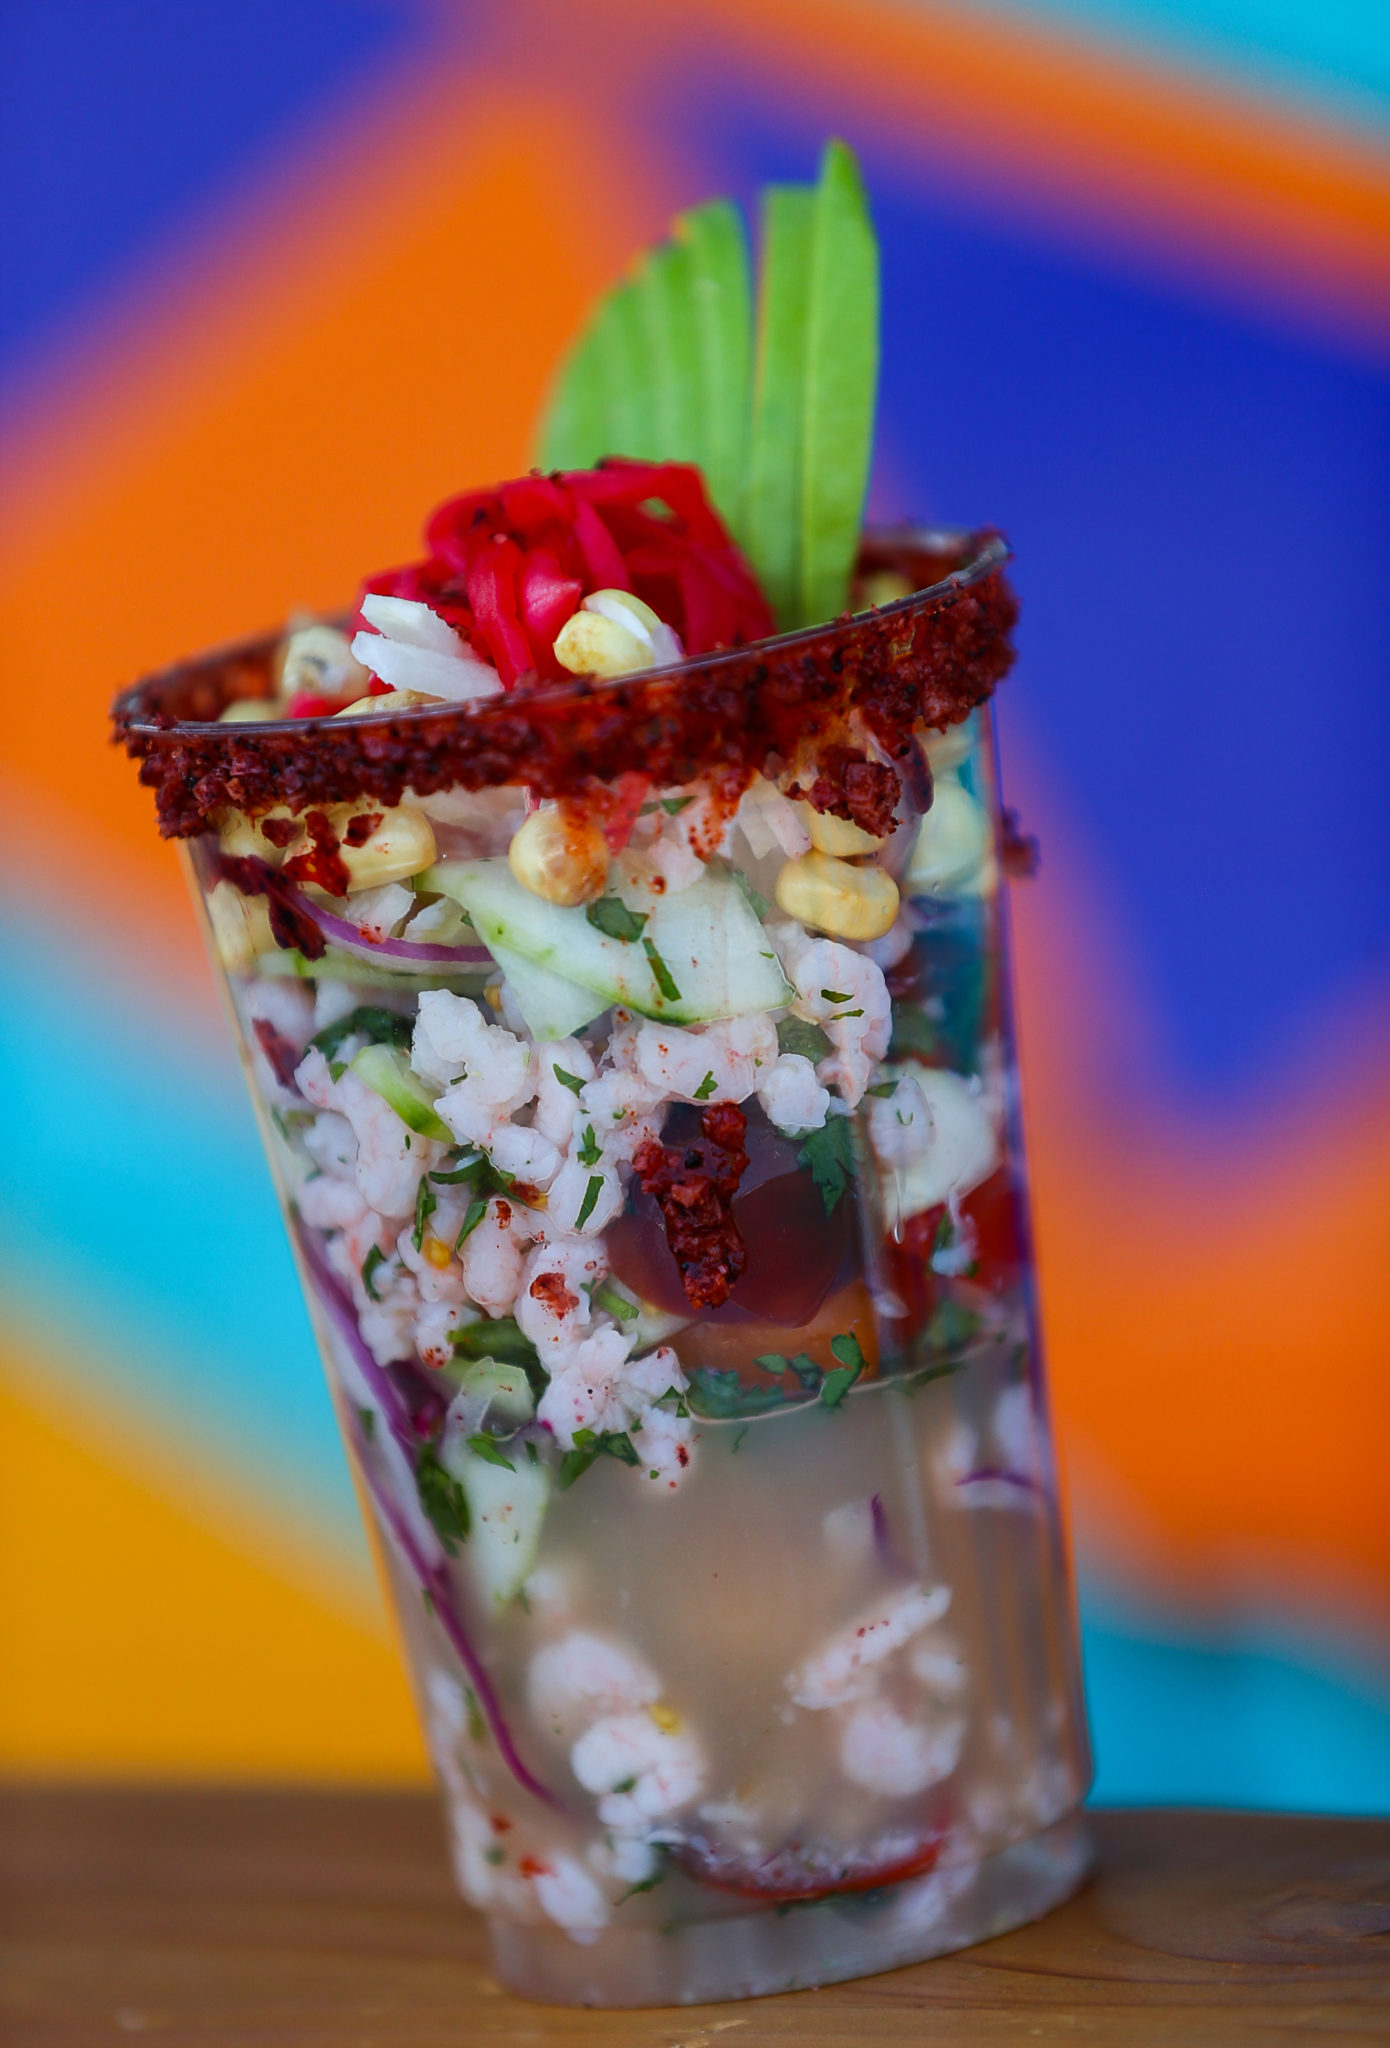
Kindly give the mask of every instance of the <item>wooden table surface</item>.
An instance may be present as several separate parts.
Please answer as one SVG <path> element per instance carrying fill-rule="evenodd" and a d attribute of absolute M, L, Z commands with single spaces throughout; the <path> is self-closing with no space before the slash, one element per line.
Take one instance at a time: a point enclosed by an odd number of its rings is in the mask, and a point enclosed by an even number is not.
<path fill-rule="evenodd" d="M 8 2048 L 82 2048 L 140 2038 L 211 2048 L 451 2048 L 506 2042 L 529 2048 L 727 2048 L 806 2043 L 821 2048 L 1077 2043 L 1143 2048 L 1327 2038 L 1340 2043 L 1390 2043 L 1390 1823 L 1173 1812 L 1097 1814 L 1101 1873 L 1082 1895 L 1044 1921 L 964 1953 L 857 1983 L 743 2004 L 613 2014 L 537 2007 L 502 1993 L 489 1976 L 482 1927 L 454 1897 L 434 1801 L 414 1794 L 25 1789 L 0 1790 L 0 2038 Z"/>

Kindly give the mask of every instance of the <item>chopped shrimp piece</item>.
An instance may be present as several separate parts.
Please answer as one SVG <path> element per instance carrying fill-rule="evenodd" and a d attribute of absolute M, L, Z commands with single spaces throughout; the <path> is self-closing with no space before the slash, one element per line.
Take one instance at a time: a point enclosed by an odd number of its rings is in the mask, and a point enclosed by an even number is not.
<path fill-rule="evenodd" d="M 466 1311 L 453 1300 L 438 1300 L 425 1303 L 416 1319 L 415 1330 L 415 1347 L 424 1364 L 437 1370 L 447 1366 L 454 1355 L 449 1337 L 470 1319 Z"/>
<path fill-rule="evenodd" d="M 876 1062 L 887 1053 L 891 1032 L 891 1003 L 883 971 L 864 954 L 833 940 L 815 937 L 790 920 L 780 920 L 767 927 L 782 964 L 797 993 L 793 1013 L 822 1025 L 833 1049 L 816 1067 L 822 1085 L 837 1085 L 848 1107 L 856 1106 L 867 1088 Z"/>
<path fill-rule="evenodd" d="M 594 1061 L 587 1048 L 573 1037 L 535 1046 L 534 1078 L 537 1084 L 536 1105 L 532 1127 L 562 1151 L 567 1146 L 573 1129 L 581 1088 L 595 1077 Z M 557 1070 L 570 1078 L 566 1082 L 558 1079 Z"/>
<path fill-rule="evenodd" d="M 839 1706 L 865 1695 L 873 1685 L 872 1669 L 904 1646 L 918 1632 L 945 1613 L 951 1599 L 949 1588 L 912 1586 L 889 1595 L 827 1641 L 814 1655 L 786 1677 L 787 1690 L 798 1705 L 815 1710 Z"/>
<path fill-rule="evenodd" d="M 824 1125 L 831 1100 L 828 1090 L 821 1086 L 811 1060 L 802 1054 L 788 1053 L 779 1056 L 759 1077 L 756 1091 L 760 1104 L 771 1122 L 789 1136 L 798 1136 Z"/>
<path fill-rule="evenodd" d="M 663 1491 L 675 1491 L 693 1467 L 694 1419 L 653 1405 L 644 1412 L 641 1422 L 630 1430 L 630 1437 L 641 1461 L 641 1470 L 646 1480 L 661 1487 Z"/>
<path fill-rule="evenodd" d="M 528 1872 L 533 1892 L 546 1915 L 578 1942 L 593 1941 L 612 1916 L 608 1899 L 596 1880 L 572 1854 L 551 1849 L 542 1858 L 530 1857 L 523 1860 L 536 1867 Z"/>
<path fill-rule="evenodd" d="M 500 1173 L 529 1187 L 546 1189 L 560 1169 L 561 1155 L 557 1147 L 537 1130 L 509 1123 L 501 1123 L 492 1128 L 486 1139 L 469 1132 L 476 1143 L 485 1144 L 493 1163 Z M 448 1097 L 441 1098 L 441 1110 Z"/>
<path fill-rule="evenodd" d="M 302 1134 L 305 1151 L 324 1174 L 340 1175 L 351 1172 L 356 1160 L 357 1144 L 351 1127 L 345 1118 L 333 1111 L 322 1111 Z"/>
<path fill-rule="evenodd" d="M 588 1428 L 599 1432 L 624 1431 L 646 1419 L 644 1412 L 671 1390 L 683 1391 L 687 1383 L 674 1352 L 666 1345 L 639 1359 L 628 1359 L 634 1339 L 611 1327 L 599 1328 L 581 1342 L 547 1355 L 552 1377 L 538 1405 L 537 1418 L 551 1428 L 564 1449 L 572 1448 L 577 1430 Z"/>
<path fill-rule="evenodd" d="M 595 1239 L 624 1207 L 625 1195 L 615 1159 L 602 1150 L 595 1159 L 586 1134 L 593 1133 L 593 1122 L 580 1110 L 573 1133 L 579 1142 L 548 1187 L 546 1211 L 547 1222 L 558 1232 Z"/>
<path fill-rule="evenodd" d="M 577 1741 L 570 1752 L 571 1769 L 585 1790 L 600 1795 L 596 1811 L 603 1824 L 628 1834 L 670 1819 L 699 1796 L 704 1784 L 705 1764 L 701 1747 L 693 1734 L 680 1725 L 663 1725 L 675 1717 L 664 1715 L 659 1722 L 648 1709 L 598 1719 Z"/>
<path fill-rule="evenodd" d="M 520 1285 L 527 1234 L 521 1225 L 526 1213 L 504 1196 L 490 1199 L 486 1215 L 465 1239 L 460 1254 L 464 1286 L 469 1298 L 492 1317 L 509 1315 Z"/>
<path fill-rule="evenodd" d="M 760 1070 L 770 1070 L 778 1058 L 775 1024 L 763 1013 L 689 1029 L 657 1023 L 643 1024 L 637 1035 L 635 1051 L 636 1070 L 665 1098 L 696 1102 L 742 1101 L 754 1091 Z"/>
<path fill-rule="evenodd" d="M 613 1715 L 649 1705 L 660 1697 L 660 1681 L 645 1660 L 634 1650 L 582 1630 L 574 1630 L 541 1648 L 531 1660 L 527 1682 L 528 1702 L 534 1718 L 563 1738 L 584 1727 L 601 1715 Z"/>
<path fill-rule="evenodd" d="M 551 1354 L 577 1343 L 592 1321 L 588 1289 L 602 1280 L 607 1271 L 607 1261 L 600 1246 L 580 1238 L 557 1238 L 537 1245 L 523 1262 L 515 1302 L 515 1315 L 519 1327 L 537 1348 L 547 1365 Z"/>
<path fill-rule="evenodd" d="M 852 1783 L 883 1798 L 908 1798 L 947 1778 L 957 1766 L 964 1744 L 965 1721 L 955 1716 L 933 1727 L 907 1721 L 885 1702 L 871 1699 L 856 1707 L 844 1726 L 840 1743 L 841 1768 Z"/>
<path fill-rule="evenodd" d="M 503 1026 L 487 1024 L 478 1006 L 469 999 L 441 990 L 427 990 L 421 994 L 410 1059 L 416 1073 L 429 1083 L 442 1086 L 453 1083 L 440 1106 L 440 1114 L 453 1123 L 443 1103 L 454 1097 L 459 1110 L 497 1124 L 530 1100 L 535 1091 L 530 1079 L 530 1046 Z M 459 1128 L 459 1137 L 473 1137 L 471 1130 Z"/>
<path fill-rule="evenodd" d="M 324 1230 L 348 1230 L 363 1220 L 369 1211 L 356 1182 L 321 1174 L 303 1184 L 297 1199 L 301 1218 L 312 1228 Z"/>

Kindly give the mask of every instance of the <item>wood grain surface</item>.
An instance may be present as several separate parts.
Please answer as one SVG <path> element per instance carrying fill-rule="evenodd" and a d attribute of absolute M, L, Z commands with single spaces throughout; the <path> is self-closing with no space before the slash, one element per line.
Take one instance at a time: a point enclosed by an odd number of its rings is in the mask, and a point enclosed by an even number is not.
<path fill-rule="evenodd" d="M 805 2043 L 817 2048 L 999 2048 L 1032 2042 L 1180 2048 L 1325 2038 L 1341 2043 L 1390 2044 L 1390 1823 L 1183 1812 L 1114 1812 L 1095 1815 L 1101 1873 L 1081 1896 L 1043 1921 L 967 1952 L 857 1983 L 743 2004 L 613 2014 L 537 2007 L 502 1993 L 489 1976 L 482 1925 L 455 1899 L 433 1800 L 412 1794 L 22 1788 L 0 1792 L 0 2038 L 7 2048 L 80 2048 L 143 2038 L 198 2048 L 447 2048 L 510 2042 L 521 2048 L 746 2048 Z"/>

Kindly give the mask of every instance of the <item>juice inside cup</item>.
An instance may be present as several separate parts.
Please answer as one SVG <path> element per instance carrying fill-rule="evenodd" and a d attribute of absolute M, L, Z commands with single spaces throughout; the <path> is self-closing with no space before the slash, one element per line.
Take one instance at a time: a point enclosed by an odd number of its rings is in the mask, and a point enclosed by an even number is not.
<path fill-rule="evenodd" d="M 402 1627 L 465 1895 L 487 1915 L 503 1981 L 540 1998 L 621 2005 L 727 1998 L 831 1981 L 959 1947 L 1043 1911 L 1077 1884 L 1087 1857 L 1078 1811 L 1088 1772 L 1070 1597 L 1037 1347 L 1001 890 L 1020 847 L 1001 825 L 988 697 L 1010 661 L 1006 548 L 990 533 L 851 532 L 840 618 L 792 620 L 711 504 L 703 465 L 611 460 L 472 493 L 434 515 L 422 560 L 370 582 L 351 638 L 328 623 L 170 670 L 122 699 L 117 722 L 185 855 L 220 969 L 344 1432 Z"/>

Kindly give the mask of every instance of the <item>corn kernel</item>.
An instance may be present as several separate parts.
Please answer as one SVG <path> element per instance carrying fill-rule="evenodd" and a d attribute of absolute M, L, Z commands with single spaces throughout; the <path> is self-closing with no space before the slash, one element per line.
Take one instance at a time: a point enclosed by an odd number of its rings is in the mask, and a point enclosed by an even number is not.
<path fill-rule="evenodd" d="M 415 690 L 402 689 L 359 698 L 335 714 L 338 718 L 383 714 L 412 708 L 425 704 L 446 701 Z"/>
<path fill-rule="evenodd" d="M 273 720 L 279 716 L 279 708 L 276 700 L 250 698 L 234 700 L 225 707 L 219 717 L 218 723 L 239 723 L 262 722 Z"/>
<path fill-rule="evenodd" d="M 937 778 L 933 804 L 921 822 L 905 883 L 911 894 L 952 895 L 975 892 L 973 886 L 991 854 L 991 833 L 989 819 L 982 806 L 950 774 Z"/>
<path fill-rule="evenodd" d="M 363 800 L 354 806 L 333 806 L 329 814 L 340 841 L 340 853 L 354 891 L 405 880 L 434 864 L 437 856 L 435 837 L 428 817 L 412 804 L 380 810 L 380 823 L 360 847 L 347 843 L 347 827 L 353 815 L 363 812 L 375 815 L 377 807 Z M 290 854 L 300 849 L 292 846 Z"/>
<path fill-rule="evenodd" d="M 205 900 L 218 956 L 228 972 L 238 973 L 250 970 L 259 955 L 275 950 L 276 942 L 271 932 L 268 907 L 263 898 L 246 898 L 228 880 L 218 882 Z"/>
<path fill-rule="evenodd" d="M 596 899 L 603 891 L 609 864 L 608 848 L 597 825 L 560 807 L 532 811 L 515 834 L 508 850 L 508 862 L 513 875 L 530 892 L 553 904 L 570 907 Z"/>
<path fill-rule="evenodd" d="M 616 677 L 649 668 L 654 664 L 651 640 L 636 630 L 637 621 L 630 627 L 600 613 L 581 609 L 566 622 L 554 644 L 554 656 L 569 672 L 604 677 Z"/>
<path fill-rule="evenodd" d="M 674 1710 L 663 1702 L 657 1702 L 649 1705 L 648 1710 L 651 1719 L 663 1733 L 674 1734 L 680 1727 L 680 1719 Z"/>
<path fill-rule="evenodd" d="M 315 623 L 293 632 L 285 645 L 281 666 L 280 689 L 287 698 L 302 690 L 331 699 L 353 693 L 360 694 L 369 680 L 369 671 L 354 657 L 349 640 L 339 629 Z"/>
<path fill-rule="evenodd" d="M 899 572 L 891 570 L 880 570 L 868 574 L 862 580 L 859 593 L 865 606 L 881 607 L 901 600 L 911 595 L 914 587 L 910 580 Z"/>
<path fill-rule="evenodd" d="M 809 803 L 798 802 L 795 807 L 810 836 L 813 847 L 824 853 L 840 857 L 850 857 L 878 851 L 885 843 L 883 838 L 871 834 L 852 822 L 827 813 L 816 812 Z"/>
<path fill-rule="evenodd" d="M 444 1270 L 450 1263 L 451 1254 L 449 1245 L 436 1236 L 430 1234 L 425 1236 L 422 1246 L 422 1254 L 426 1261 L 437 1270 Z"/>
<path fill-rule="evenodd" d="M 778 877 L 775 892 L 779 907 L 794 919 L 839 938 L 866 942 L 883 936 L 893 925 L 899 907 L 899 892 L 893 880 L 878 867 L 857 865 L 815 850 L 785 863 Z"/>

